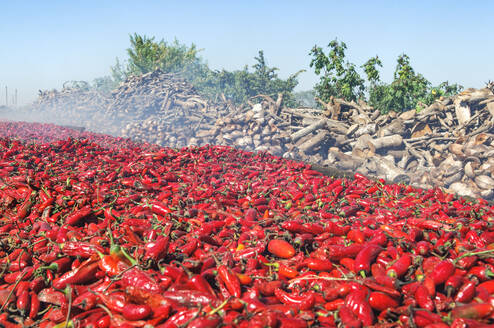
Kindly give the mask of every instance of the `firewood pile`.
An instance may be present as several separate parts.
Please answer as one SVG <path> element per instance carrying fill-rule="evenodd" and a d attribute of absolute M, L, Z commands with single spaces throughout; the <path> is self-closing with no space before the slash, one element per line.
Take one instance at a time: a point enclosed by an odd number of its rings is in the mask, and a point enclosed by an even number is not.
<path fill-rule="evenodd" d="M 372 176 L 381 177 L 394 182 L 404 182 L 427 188 L 439 186 L 457 194 L 474 197 L 494 198 L 494 117 L 494 93 L 488 88 L 478 90 L 469 89 L 456 96 L 439 100 L 421 111 L 411 110 L 399 114 L 394 112 L 382 115 L 364 103 L 347 102 L 334 98 L 329 104 L 320 101 L 325 109 L 297 108 L 298 109 L 282 108 L 280 98 L 274 100 L 267 96 L 259 96 L 261 102 L 246 108 L 232 108 L 225 116 L 209 115 L 206 111 L 203 115 L 193 116 L 181 115 L 182 121 L 177 125 L 169 124 L 165 116 L 151 118 L 131 124 L 122 131 L 124 135 L 179 148 L 186 145 L 222 144 L 230 145 L 251 151 L 266 151 L 276 155 L 349 171 L 357 171 Z"/>
<path fill-rule="evenodd" d="M 232 108 L 232 104 L 223 97 L 220 101 L 214 102 L 207 101 L 196 92 L 193 86 L 177 75 L 157 70 L 140 76 L 131 76 L 110 94 L 105 94 L 92 89 L 82 82 L 74 82 L 66 83 L 61 91 L 41 91 L 37 102 L 34 106 L 35 110 L 57 118 L 56 122 L 65 125 L 80 125 L 89 130 L 93 131 L 119 135 L 125 126 L 124 134 L 135 139 L 176 146 L 184 139 L 182 134 L 189 135 L 188 127 L 194 125 L 212 123 L 219 117 L 226 115 Z M 176 129 L 180 132 L 177 136 L 172 135 Z"/>
<path fill-rule="evenodd" d="M 196 91 L 193 86 L 175 74 L 165 73 L 161 70 L 157 70 L 140 76 L 131 76 L 112 93 L 112 101 L 106 110 L 110 114 L 125 118 L 130 117 L 137 121 L 141 121 L 147 119 L 152 115 L 167 116 L 172 113 L 175 116 L 188 116 L 189 114 L 196 117 L 201 113 L 213 111 L 226 111 L 228 106 L 227 102 L 213 105 L 199 95 Z"/>
<path fill-rule="evenodd" d="M 102 109 L 106 108 L 109 104 L 110 100 L 107 95 L 90 88 L 86 82 L 70 81 L 65 83 L 60 91 L 56 90 L 42 91 L 40 89 L 37 102 L 32 105 L 37 114 L 42 114 L 46 121 L 56 122 L 62 125 L 81 125 L 90 130 L 108 133 L 115 134 L 113 122 L 108 121 L 107 116 Z"/>
<path fill-rule="evenodd" d="M 265 151 L 276 155 L 352 172 L 356 171 L 375 177 L 382 177 L 391 182 L 403 182 L 426 188 L 438 186 L 460 195 L 494 199 L 494 83 L 490 83 L 484 89 L 469 89 L 453 97 L 442 98 L 419 112 L 411 110 L 400 113 L 392 112 L 382 115 L 364 102 L 355 103 L 332 98 L 328 104 L 318 99 L 324 109 L 282 107 L 282 94 L 275 99 L 265 95 L 256 96 L 249 105 L 236 107 L 224 99 L 216 103 L 204 99 L 184 80 L 174 75 L 157 71 L 138 77 L 131 77 L 110 95 L 105 98 L 90 91 L 81 91 L 79 102 L 70 99 L 70 89 L 44 94 L 41 103 L 73 112 L 90 112 L 92 117 L 81 116 L 81 124 L 88 129 L 118 135 L 171 147 L 212 144 L 228 145 L 251 151 Z M 113 125 L 105 130 L 96 127 L 103 121 Z"/>
<path fill-rule="evenodd" d="M 349 108 L 352 114 L 344 124 L 347 129 L 344 134 L 333 135 L 335 142 L 329 149 L 327 158 L 322 163 L 342 169 L 358 171 L 365 174 L 382 177 L 395 182 L 401 181 L 428 188 L 435 186 L 443 187 L 456 194 L 474 197 L 494 198 L 494 127 L 494 93 L 490 88 L 478 89 L 469 89 L 456 96 L 439 100 L 418 113 L 414 109 L 400 114 L 392 112 L 387 115 L 380 115 L 356 104 Z M 300 155 L 304 160 L 308 153 Z"/>

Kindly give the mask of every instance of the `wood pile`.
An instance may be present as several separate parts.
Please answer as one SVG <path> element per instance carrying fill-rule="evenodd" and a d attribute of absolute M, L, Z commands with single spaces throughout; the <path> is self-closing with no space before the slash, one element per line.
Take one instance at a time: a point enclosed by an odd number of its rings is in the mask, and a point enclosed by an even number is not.
<path fill-rule="evenodd" d="M 37 114 L 42 114 L 45 121 L 55 122 L 62 125 L 77 125 L 82 126 L 89 130 L 114 134 L 118 131 L 114 128 L 114 122 L 109 121 L 103 109 L 108 107 L 110 100 L 107 95 L 90 88 L 87 83 L 70 81 L 70 83 L 66 82 L 61 90 L 39 91 L 38 101 L 32 106 Z"/>
<path fill-rule="evenodd" d="M 148 119 L 152 115 L 165 115 L 179 113 L 186 117 L 189 114 L 196 117 L 199 113 L 222 110 L 226 110 L 228 106 L 227 101 L 220 104 L 214 104 L 214 106 L 200 96 L 195 90 L 193 86 L 175 74 L 165 73 L 161 70 L 157 70 L 140 76 L 131 76 L 112 93 L 111 102 L 107 109 L 110 114 L 125 117 L 131 117 L 137 121 Z"/>
<path fill-rule="evenodd" d="M 494 83 L 489 83 L 485 89 L 469 89 L 453 97 L 442 98 L 419 112 L 411 110 L 400 113 L 392 112 L 383 116 L 364 102 L 355 103 L 332 98 L 329 104 L 317 99 L 324 109 L 302 108 L 283 108 L 281 94 L 276 99 L 260 94 L 247 106 L 235 107 L 225 99 L 215 104 L 199 96 L 192 86 L 177 76 L 157 71 L 138 77 L 131 77 L 109 96 L 105 98 L 90 91 L 79 91 L 79 100 L 70 102 L 70 89 L 44 95 L 42 103 L 74 112 L 91 112 L 94 116 L 80 122 L 85 128 L 95 131 L 107 131 L 93 127 L 102 123 L 100 117 L 113 125 L 111 134 L 178 148 L 186 146 L 211 144 L 228 145 L 251 151 L 265 151 L 276 155 L 352 172 L 356 171 L 375 177 L 382 177 L 391 182 L 403 182 L 426 188 L 438 186 L 460 195 L 494 199 Z"/>

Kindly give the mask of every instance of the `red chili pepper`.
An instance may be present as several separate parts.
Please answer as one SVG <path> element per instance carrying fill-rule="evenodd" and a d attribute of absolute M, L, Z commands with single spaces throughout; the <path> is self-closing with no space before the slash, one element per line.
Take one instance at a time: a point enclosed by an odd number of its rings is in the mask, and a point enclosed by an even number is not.
<path fill-rule="evenodd" d="M 290 258 L 294 256 L 296 252 L 292 245 L 285 241 L 286 240 L 276 239 L 272 239 L 268 244 L 268 251 L 274 255 L 283 258 Z"/>
<path fill-rule="evenodd" d="M 86 311 L 91 309 L 95 307 L 97 303 L 98 298 L 94 292 L 92 291 L 86 291 L 74 299 L 72 304 L 73 306 L 81 309 Z"/>
<path fill-rule="evenodd" d="M 383 249 L 378 245 L 369 243 L 369 244 L 365 245 L 363 249 L 356 255 L 355 261 L 354 268 L 355 266 L 355 271 L 365 276 L 365 274 L 370 272 L 371 263 L 375 260 L 378 255 Z"/>
<path fill-rule="evenodd" d="M 490 294 L 494 294 L 494 280 L 488 280 L 490 281 L 483 282 L 476 287 L 478 288 L 482 288 L 486 290 Z"/>
<path fill-rule="evenodd" d="M 159 294 L 161 291 L 159 284 L 148 274 L 142 270 L 136 267 L 134 267 L 125 271 L 122 276 L 121 282 L 124 287 L 129 287 L 129 286 L 140 289 L 145 292 L 153 294 Z"/>
<path fill-rule="evenodd" d="M 410 254 L 406 253 L 400 257 L 387 269 L 386 274 L 394 278 L 401 278 L 409 269 L 412 263 L 412 258 Z"/>
<path fill-rule="evenodd" d="M 116 292 L 112 292 L 108 294 L 104 293 L 95 292 L 95 293 L 104 304 L 107 307 L 112 311 L 116 312 L 117 313 L 122 313 L 123 310 L 126 304 L 127 304 L 126 295 L 124 292 L 120 292 L 118 291 Z"/>
<path fill-rule="evenodd" d="M 364 233 L 360 230 L 356 229 L 352 229 L 354 230 L 350 230 L 347 235 L 348 239 L 354 242 L 359 244 L 363 244 L 365 241 L 365 237 Z"/>
<path fill-rule="evenodd" d="M 29 288 L 35 293 L 39 293 L 45 286 L 45 282 L 43 277 L 37 277 L 32 280 L 31 280 Z"/>
<path fill-rule="evenodd" d="M 69 242 L 71 241 L 63 243 L 62 249 L 62 253 L 69 256 L 79 256 L 83 258 L 88 258 L 96 254 L 99 252 L 103 253 L 104 249 L 100 245 L 94 244 L 87 242 L 80 242 L 82 241 L 74 242 Z"/>
<path fill-rule="evenodd" d="M 88 216 L 92 213 L 91 206 L 87 205 L 70 214 L 65 220 L 65 223 L 69 225 L 76 225 L 80 223 L 80 221 Z"/>
<path fill-rule="evenodd" d="M 129 303 L 128 303 L 123 306 L 122 311 L 122 315 L 123 315 L 125 319 L 135 321 L 145 319 L 151 315 L 152 311 L 151 307 L 148 305 L 140 305 Z"/>
<path fill-rule="evenodd" d="M 221 322 L 221 318 L 219 316 L 215 315 L 213 316 L 203 317 L 197 318 L 193 320 L 189 323 L 187 327 L 192 328 L 214 328 L 219 326 Z"/>
<path fill-rule="evenodd" d="M 305 267 L 306 267 L 312 270 L 319 271 L 329 271 L 333 269 L 333 264 L 329 261 L 327 261 L 315 258 L 306 258 L 301 264 L 297 266 L 298 268 Z"/>
<path fill-rule="evenodd" d="M 161 236 L 159 236 L 155 241 L 147 243 L 145 247 L 146 250 L 144 258 L 146 260 L 151 259 L 155 261 L 157 261 L 161 259 L 166 255 L 169 243 L 169 237 Z"/>
<path fill-rule="evenodd" d="M 397 297 L 399 298 L 401 295 L 399 291 L 392 287 L 389 287 L 378 284 L 374 279 L 370 278 L 366 278 L 363 282 L 365 286 L 369 287 L 371 289 L 385 293 L 392 296 Z"/>
<path fill-rule="evenodd" d="M 435 266 L 434 271 L 431 272 L 429 276 L 430 276 L 436 285 L 444 283 L 450 276 L 454 274 L 455 270 L 455 267 L 453 263 L 449 260 L 443 260 Z"/>
<path fill-rule="evenodd" d="M 212 295 L 216 295 L 216 294 L 211 286 L 205 278 L 201 275 L 196 275 L 189 279 L 189 285 L 195 289 Z"/>
<path fill-rule="evenodd" d="M 164 217 L 168 214 L 173 212 L 163 203 L 157 201 L 153 201 L 150 205 L 151 207 L 151 211 L 156 214 Z"/>
<path fill-rule="evenodd" d="M 463 303 L 467 303 L 471 301 L 474 297 L 476 292 L 476 284 L 472 281 L 466 281 L 461 287 L 458 291 L 458 292 L 454 298 L 455 302 Z"/>
<path fill-rule="evenodd" d="M 431 324 L 440 323 L 442 322 L 442 319 L 440 315 L 433 313 L 429 311 L 421 310 L 417 310 L 414 312 L 413 321 L 414 319 L 414 324 L 419 327 L 425 327 Z"/>
<path fill-rule="evenodd" d="M 17 217 L 18 219 L 22 219 L 26 217 L 29 212 L 30 208 L 32 204 L 32 200 L 30 194 L 25 200 L 19 207 L 17 211 Z"/>
<path fill-rule="evenodd" d="M 79 267 L 64 274 L 60 277 L 53 280 L 52 285 L 55 288 L 59 289 L 63 289 L 69 284 L 82 284 L 92 280 L 94 276 L 98 269 L 98 262 L 90 258 L 84 262 Z"/>
<path fill-rule="evenodd" d="M 434 309 L 434 304 L 428 292 L 426 287 L 422 284 L 417 287 L 417 288 L 415 292 L 415 298 L 417 302 L 418 305 L 422 308 L 429 311 L 433 311 Z"/>
<path fill-rule="evenodd" d="M 494 312 L 494 306 L 489 303 L 472 303 L 474 304 L 469 304 L 461 306 L 457 306 L 451 311 L 453 318 L 479 319 L 485 318 Z"/>
<path fill-rule="evenodd" d="M 125 259 L 116 252 L 113 252 L 109 255 L 103 255 L 98 263 L 98 267 L 104 272 L 110 276 L 115 276 L 123 272 L 129 268 L 129 265 Z"/>
<path fill-rule="evenodd" d="M 194 308 L 195 309 L 189 309 L 178 312 L 169 318 L 168 319 L 165 323 L 158 326 L 156 327 L 159 328 L 176 328 L 181 327 L 192 320 L 197 316 L 199 311 L 198 310 Z"/>
<path fill-rule="evenodd" d="M 173 291 L 167 291 L 157 296 L 163 297 L 168 300 L 187 306 L 187 307 L 196 306 L 200 304 L 204 306 L 213 304 L 213 306 L 217 304 L 218 299 L 209 293 L 193 290 L 177 290 Z"/>
<path fill-rule="evenodd" d="M 218 275 L 219 277 L 225 285 L 228 290 L 228 292 L 232 295 L 236 297 L 241 297 L 241 287 L 240 282 L 238 278 L 229 268 L 224 265 L 221 265 L 218 269 Z"/>
<path fill-rule="evenodd" d="M 482 282 L 489 280 L 493 278 L 494 278 L 494 273 L 491 269 L 490 267 L 483 265 L 482 266 L 478 265 L 480 266 L 475 266 L 470 268 L 468 272 L 468 276 L 474 276 L 476 277 Z"/>
<path fill-rule="evenodd" d="M 307 310 L 311 309 L 314 305 L 315 301 L 314 292 L 308 292 L 301 295 L 297 295 L 289 294 L 278 287 L 274 292 L 277 299 L 284 304 L 291 305 L 295 306 L 301 310 Z"/>
<path fill-rule="evenodd" d="M 430 243 L 426 241 L 419 241 L 416 246 L 415 251 L 416 254 L 425 256 L 426 255 L 428 254 L 432 247 Z"/>
<path fill-rule="evenodd" d="M 347 257 L 350 258 L 355 258 L 360 252 L 364 247 L 364 245 L 358 244 L 352 244 L 348 246 L 338 245 L 330 245 L 324 248 L 320 248 L 320 249 L 324 250 L 327 255 L 327 258 L 333 261 L 337 261 Z"/>
<path fill-rule="evenodd" d="M 24 315 L 26 311 L 27 311 L 31 308 L 29 308 L 30 302 L 30 298 L 29 291 L 27 290 L 23 290 L 20 294 L 17 299 L 17 309 Z"/>
<path fill-rule="evenodd" d="M 340 298 L 338 298 L 334 300 L 329 302 L 324 305 L 324 308 L 329 311 L 335 311 L 339 309 L 340 307 L 345 305 L 345 300 Z"/>
<path fill-rule="evenodd" d="M 280 280 L 267 281 L 263 281 L 255 280 L 255 286 L 263 296 L 273 296 L 275 292 L 276 289 L 281 287 L 282 283 Z"/>
<path fill-rule="evenodd" d="M 61 306 L 67 303 L 67 301 L 66 297 L 63 293 L 52 288 L 44 288 L 38 295 L 38 297 L 39 301 L 47 303 L 56 305 Z"/>
<path fill-rule="evenodd" d="M 339 308 L 338 314 L 341 321 L 344 326 L 344 327 L 353 328 L 358 328 L 362 327 L 362 321 L 358 319 L 350 308 L 344 305 Z"/>
<path fill-rule="evenodd" d="M 369 296 L 369 303 L 371 307 L 375 310 L 379 311 L 383 311 L 389 308 L 395 308 L 399 306 L 399 304 L 397 300 L 384 293 L 380 292 L 371 292 Z"/>
<path fill-rule="evenodd" d="M 347 295 L 345 299 L 346 305 L 362 322 L 364 326 L 370 326 L 374 324 L 375 318 L 371 307 L 368 301 L 369 294 L 367 289 L 354 289 Z"/>
<path fill-rule="evenodd" d="M 457 275 L 457 274 L 450 276 L 446 281 L 444 285 L 445 288 L 448 296 L 449 297 L 452 293 L 457 291 L 462 285 L 465 279 L 466 278 L 462 275 Z"/>
<path fill-rule="evenodd" d="M 20 271 L 10 273 L 3 276 L 3 280 L 7 283 L 12 284 L 16 282 L 17 280 L 21 281 L 25 281 L 29 280 L 32 276 L 34 272 L 34 268 L 30 266 L 29 267 L 25 267 Z"/>
<path fill-rule="evenodd" d="M 30 305 L 29 318 L 34 319 L 36 318 L 40 309 L 40 302 L 37 294 L 35 293 L 37 292 L 31 292 L 30 297 Z"/>

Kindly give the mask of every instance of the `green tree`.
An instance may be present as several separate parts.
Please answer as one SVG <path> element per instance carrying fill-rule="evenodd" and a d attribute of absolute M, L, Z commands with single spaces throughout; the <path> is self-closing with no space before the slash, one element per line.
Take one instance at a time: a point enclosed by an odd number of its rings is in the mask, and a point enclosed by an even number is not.
<path fill-rule="evenodd" d="M 430 82 L 425 79 L 421 74 L 416 74 L 410 63 L 410 58 L 405 54 L 401 54 L 397 60 L 397 65 L 393 77 L 393 81 L 389 86 L 378 82 L 380 81 L 375 79 L 370 83 L 369 94 L 369 101 L 372 106 L 379 109 L 382 113 L 386 113 L 391 110 L 398 111 L 408 110 L 416 107 L 419 102 L 426 102 L 426 98 L 430 87 Z"/>
<path fill-rule="evenodd" d="M 318 75 L 322 74 L 319 82 L 315 87 L 317 96 L 324 101 L 328 102 L 331 96 L 351 101 L 363 98 L 365 89 L 364 81 L 356 70 L 355 65 L 345 60 L 345 51 L 347 48 L 346 44 L 335 39 L 328 44 L 330 50 L 327 56 L 321 47 L 315 46 L 309 53 L 312 57 L 310 67 L 314 67 L 314 71 Z"/>
<path fill-rule="evenodd" d="M 286 80 L 279 78 L 277 74 L 278 68 L 268 66 L 262 50 L 261 49 L 255 59 L 256 63 L 251 67 L 255 70 L 251 73 L 247 65 L 241 70 L 230 72 L 225 70 L 217 71 L 209 71 L 204 75 L 200 75 L 192 81 L 197 87 L 200 92 L 209 97 L 215 97 L 220 94 L 237 104 L 245 103 L 253 97 L 262 94 L 269 96 L 276 100 L 279 93 L 283 94 L 283 105 L 292 106 L 296 105 L 295 97 L 293 95 L 293 90 L 298 83 L 297 77 L 303 70 L 289 76 Z"/>
<path fill-rule="evenodd" d="M 369 94 L 369 103 L 383 113 L 387 113 L 391 110 L 400 112 L 406 110 L 415 109 L 419 110 L 426 106 L 430 105 L 435 100 L 442 96 L 451 96 L 461 91 L 462 87 L 457 84 L 450 85 L 447 81 L 436 87 L 431 87 L 431 83 L 423 76 L 415 72 L 410 63 L 410 59 L 405 53 L 398 57 L 392 83 L 388 85 L 380 82 L 378 78 L 371 80 L 368 75 L 370 81 Z M 371 70 L 372 62 L 367 62 L 369 68 Z"/>
<path fill-rule="evenodd" d="M 458 93 L 462 89 L 461 85 L 444 82 L 436 87 L 431 87 L 431 83 L 423 76 L 415 72 L 410 63 L 410 58 L 405 54 L 399 55 L 391 84 L 381 83 L 378 67 L 382 67 L 382 63 L 378 56 L 371 58 L 362 66 L 367 78 L 367 88 L 364 81 L 356 71 L 354 64 L 345 61 L 346 44 L 335 39 L 329 43 L 330 52 L 326 55 L 320 47 L 315 46 L 310 53 L 312 57 L 310 65 L 317 75 L 322 74 L 320 81 L 315 87 L 317 96 L 327 102 L 332 96 L 349 100 L 356 100 L 363 97 L 364 91 L 368 90 L 368 102 L 383 113 L 387 113 L 391 110 L 396 111 L 408 110 L 414 108 L 418 110 L 430 104 L 441 96 L 451 96 Z"/>
<path fill-rule="evenodd" d="M 163 40 L 156 42 L 154 37 L 150 38 L 146 36 L 141 36 L 136 33 L 130 36 L 131 47 L 126 50 L 129 57 L 129 61 L 127 70 L 128 74 L 137 75 L 143 74 L 158 69 L 160 69 L 166 72 L 183 72 L 191 67 L 191 65 L 200 65 L 200 58 L 197 56 L 199 51 L 193 43 L 190 47 L 180 43 L 176 38 L 170 45 Z"/>

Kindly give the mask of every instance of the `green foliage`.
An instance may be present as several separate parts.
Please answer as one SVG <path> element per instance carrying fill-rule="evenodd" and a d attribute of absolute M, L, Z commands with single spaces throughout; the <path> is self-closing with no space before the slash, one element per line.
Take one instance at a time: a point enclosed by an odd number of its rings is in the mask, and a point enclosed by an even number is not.
<path fill-rule="evenodd" d="M 161 69 L 165 72 L 180 72 L 192 65 L 199 64 L 200 60 L 197 55 L 199 51 L 194 44 L 189 47 L 180 43 L 176 38 L 173 43 L 169 44 L 162 40 L 158 42 L 154 42 L 154 37 L 150 38 L 142 36 L 135 34 L 130 36 L 131 47 L 126 50 L 129 57 L 128 71 L 127 74 L 140 75 L 157 69 Z"/>
<path fill-rule="evenodd" d="M 416 74 L 410 63 L 410 58 L 405 54 L 401 54 L 397 60 L 397 65 L 394 74 L 394 81 L 389 85 L 379 84 L 379 81 L 370 86 L 369 92 L 370 104 L 381 111 L 382 113 L 386 113 L 391 110 L 398 111 L 402 111 L 416 108 L 419 103 L 427 104 L 431 103 L 427 99 L 430 88 L 430 82 L 425 79 L 421 74 Z"/>
<path fill-rule="evenodd" d="M 370 58 L 362 67 L 367 76 L 367 78 L 370 84 L 373 85 L 377 84 L 380 80 L 379 72 L 377 68 L 377 66 L 382 67 L 382 63 L 377 55 L 374 57 Z"/>
<path fill-rule="evenodd" d="M 318 75 L 322 74 L 320 81 L 315 87 L 316 93 L 319 98 L 326 102 L 330 100 L 331 96 L 348 100 L 356 100 L 363 97 L 365 88 L 364 81 L 357 72 L 354 64 L 345 61 L 345 50 L 348 48 L 344 42 L 339 42 L 335 39 L 328 44 L 330 50 L 327 56 L 321 47 L 314 46 L 309 54 L 312 56 L 310 67 L 314 67 L 314 71 Z"/>
<path fill-rule="evenodd" d="M 140 75 L 158 69 L 168 72 L 181 74 L 187 80 L 194 85 L 200 94 L 213 100 L 223 96 L 237 105 L 245 103 L 260 94 L 267 95 L 276 100 L 279 93 L 283 94 L 283 104 L 289 106 L 296 106 L 296 101 L 292 91 L 298 83 L 297 77 L 302 71 L 297 72 L 286 79 L 278 78 L 278 68 L 268 66 L 262 49 L 256 58 L 252 73 L 247 66 L 240 70 L 233 71 L 219 70 L 211 70 L 208 66 L 198 55 L 199 51 L 194 44 L 187 46 L 175 39 L 173 43 L 168 43 L 163 40 L 157 42 L 154 37 L 150 38 L 136 34 L 130 36 L 130 46 L 127 50 L 128 57 L 124 66 L 117 58 L 115 65 L 111 67 L 111 76 L 95 79 L 93 87 L 104 92 L 108 92 L 116 87 L 130 75 Z"/>
<path fill-rule="evenodd" d="M 199 76 L 192 80 L 193 83 L 201 93 L 211 98 L 221 94 L 236 104 L 241 104 L 246 102 L 256 96 L 261 94 L 271 96 L 275 101 L 279 93 L 283 94 L 284 104 L 288 106 L 295 106 L 295 99 L 293 95 L 293 90 L 298 83 L 297 76 L 303 71 L 300 71 L 290 76 L 285 80 L 279 78 L 277 74 L 278 68 L 268 66 L 265 59 L 262 49 L 255 58 L 256 62 L 252 67 L 255 70 L 251 73 L 247 65 L 241 70 L 231 72 L 226 70 L 216 71 L 209 70 L 205 75 Z"/>
<path fill-rule="evenodd" d="M 383 113 L 387 113 L 391 110 L 400 112 L 414 108 L 418 110 L 430 104 L 441 96 L 451 96 L 461 91 L 462 87 L 456 84 L 449 85 L 446 81 L 435 87 L 431 87 L 431 83 L 423 76 L 415 72 L 410 63 L 410 58 L 405 54 L 400 55 L 397 60 L 397 65 L 393 77 L 393 81 L 389 84 L 381 82 L 378 68 L 383 66 L 378 56 L 371 58 L 361 66 L 367 76 L 367 87 L 355 69 L 355 65 L 345 61 L 345 52 L 347 48 L 345 43 L 334 40 L 329 43 L 330 50 L 327 56 L 320 47 L 315 46 L 311 51 L 312 59 L 310 65 L 317 75 L 323 73 L 315 89 L 317 96 L 327 102 L 331 96 L 342 98 L 346 100 L 356 100 L 363 97 L 364 91 L 368 90 L 368 102 Z"/>
<path fill-rule="evenodd" d="M 398 112 L 413 109 L 420 110 L 431 104 L 437 99 L 442 96 L 451 96 L 461 91 L 462 87 L 457 84 L 450 85 L 446 81 L 435 87 L 431 87 L 431 83 L 424 77 L 420 74 L 416 74 L 410 63 L 410 59 L 405 53 L 397 58 L 397 65 L 394 74 L 394 79 L 392 83 L 388 85 L 379 82 L 378 80 L 374 83 L 370 82 L 369 95 L 369 103 L 383 113 L 387 113 L 391 110 Z"/>
<path fill-rule="evenodd" d="M 112 68 L 113 80 L 120 81 L 126 76 L 143 74 L 158 69 L 168 72 L 179 73 L 196 87 L 201 94 L 211 99 L 217 99 L 221 94 L 236 104 L 246 103 L 251 98 L 260 94 L 268 95 L 276 99 L 279 92 L 284 95 L 284 105 L 294 105 L 293 90 L 298 83 L 297 77 L 300 72 L 292 75 L 285 80 L 278 77 L 277 73 L 278 69 L 267 65 L 263 50 L 259 51 L 258 57 L 255 57 L 256 62 L 253 66 L 254 71 L 250 72 L 246 65 L 244 69 L 231 72 L 224 70 L 211 70 L 198 55 L 198 50 L 193 43 L 189 48 L 176 40 L 170 44 L 163 41 L 157 42 L 152 38 L 135 34 L 130 36 L 131 47 L 127 51 L 129 57 L 126 70 L 119 62 Z"/>

